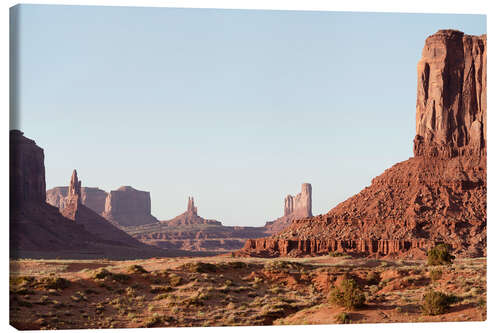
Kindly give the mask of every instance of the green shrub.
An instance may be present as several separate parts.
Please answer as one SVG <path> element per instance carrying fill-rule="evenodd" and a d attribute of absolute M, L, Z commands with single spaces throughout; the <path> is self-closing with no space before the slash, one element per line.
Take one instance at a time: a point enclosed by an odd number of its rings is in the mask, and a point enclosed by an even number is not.
<path fill-rule="evenodd" d="M 348 313 L 343 312 L 339 314 L 338 314 L 336 318 L 337 322 L 341 324 L 347 324 L 351 323 L 351 321 L 350 317 Z"/>
<path fill-rule="evenodd" d="M 436 281 L 440 279 L 441 279 L 442 275 L 442 271 L 438 269 L 435 269 L 430 271 L 429 275 L 432 281 Z"/>
<path fill-rule="evenodd" d="M 421 307 L 424 314 L 429 315 L 435 315 L 444 314 L 449 308 L 451 304 L 455 301 L 455 297 L 443 293 L 431 290 L 424 294 L 422 303 Z"/>
<path fill-rule="evenodd" d="M 427 264 L 432 266 L 435 265 L 447 265 L 452 263 L 452 262 L 455 258 L 454 256 L 450 254 L 450 249 L 449 245 L 445 244 L 439 244 L 427 251 Z"/>
<path fill-rule="evenodd" d="M 346 307 L 348 309 L 353 309 L 361 307 L 364 303 L 366 299 L 365 296 L 359 287 L 354 279 L 346 279 L 341 282 L 340 287 L 334 287 L 329 296 L 329 302 L 334 303 L 338 305 Z"/>

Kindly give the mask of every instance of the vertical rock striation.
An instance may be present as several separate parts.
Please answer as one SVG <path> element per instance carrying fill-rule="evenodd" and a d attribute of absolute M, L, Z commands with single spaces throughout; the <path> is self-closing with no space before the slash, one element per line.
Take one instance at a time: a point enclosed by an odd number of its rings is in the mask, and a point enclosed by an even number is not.
<path fill-rule="evenodd" d="M 312 188 L 311 184 L 307 183 L 303 183 L 301 187 L 301 192 L 294 196 L 291 195 L 287 195 L 284 200 L 284 216 L 281 217 L 273 221 L 267 222 L 266 221 L 265 228 L 268 234 L 276 233 L 284 229 L 291 224 L 294 219 L 312 217 Z"/>
<path fill-rule="evenodd" d="M 443 242 L 451 245 L 455 254 L 464 257 L 486 256 L 486 40 L 486 36 L 470 36 L 454 30 L 441 30 L 426 39 L 421 59 L 417 67 L 418 81 L 416 111 L 416 135 L 413 143 L 414 157 L 396 164 L 372 180 L 372 184 L 330 210 L 327 214 L 294 220 L 290 226 L 272 237 L 248 241 L 238 255 L 280 256 L 295 256 L 325 254 L 331 251 L 350 252 L 363 255 L 424 256 L 427 248 L 437 243 Z M 296 204 L 287 196 L 285 212 L 289 214 Z"/>
<path fill-rule="evenodd" d="M 484 153 L 486 146 L 486 35 L 478 36 L 471 36 L 455 30 L 441 30 L 427 38 L 417 68 L 418 77 L 416 111 L 416 135 L 414 141 L 414 156 L 436 156 L 447 158 L 463 155 Z"/>
<path fill-rule="evenodd" d="M 46 197 L 45 188 L 45 179 L 44 152 L 42 148 L 38 147 L 34 141 L 25 137 L 23 132 L 16 130 L 10 130 L 10 195 L 11 207 L 15 207 L 21 205 L 26 202 L 32 201 L 37 202 L 45 202 Z"/>

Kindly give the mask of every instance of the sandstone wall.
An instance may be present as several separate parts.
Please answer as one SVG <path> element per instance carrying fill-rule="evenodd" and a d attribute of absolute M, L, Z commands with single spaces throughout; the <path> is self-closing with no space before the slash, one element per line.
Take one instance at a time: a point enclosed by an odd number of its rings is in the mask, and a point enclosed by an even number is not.
<path fill-rule="evenodd" d="M 439 156 L 447 158 L 459 155 L 470 154 L 478 154 L 485 151 L 486 143 L 486 35 L 478 36 L 465 35 L 461 32 L 453 30 L 441 30 L 427 38 L 422 52 L 422 56 L 417 66 L 418 78 L 416 110 L 416 134 L 414 142 L 414 156 Z"/>
<path fill-rule="evenodd" d="M 121 226 L 134 226 L 159 222 L 156 218 L 151 215 L 151 201 L 149 192 L 137 190 L 129 186 L 124 186 L 114 191 L 110 191 L 106 199 L 104 211 L 102 215 L 108 220 Z"/>
<path fill-rule="evenodd" d="M 301 192 L 295 196 L 287 195 L 284 202 L 284 216 L 294 215 L 294 217 L 300 218 L 304 217 L 308 217 L 312 216 L 312 188 L 311 184 L 306 183 L 302 184 Z"/>
<path fill-rule="evenodd" d="M 330 210 L 327 214 L 306 218 L 294 219 L 287 228 L 269 238 L 249 240 L 239 254 L 244 255 L 311 255 L 347 251 L 360 254 L 395 255 L 424 255 L 428 247 L 442 242 L 452 245 L 455 255 L 463 257 L 477 257 L 486 255 L 486 42 L 486 36 L 470 36 L 454 30 L 441 30 L 426 39 L 421 59 L 417 67 L 418 80 L 416 114 L 416 135 L 414 141 L 414 157 L 396 164 L 372 180 L 372 184 Z M 285 212 L 290 212 L 291 199 L 287 196 Z"/>
<path fill-rule="evenodd" d="M 23 136 L 23 132 L 16 130 L 10 130 L 10 192 L 11 206 L 16 206 L 25 202 L 31 201 L 40 202 L 45 202 L 46 197 L 45 188 L 46 187 L 45 180 L 44 153 L 43 149 L 37 146 L 35 142 Z"/>

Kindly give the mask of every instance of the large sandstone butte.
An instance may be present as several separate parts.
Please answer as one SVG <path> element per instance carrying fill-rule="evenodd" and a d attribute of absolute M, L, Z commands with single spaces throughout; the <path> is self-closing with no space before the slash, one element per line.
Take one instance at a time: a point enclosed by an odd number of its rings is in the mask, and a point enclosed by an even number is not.
<path fill-rule="evenodd" d="M 24 257 L 37 258 L 141 258 L 164 255 L 169 255 L 166 251 L 142 244 L 113 226 L 107 221 L 91 210 L 81 204 L 81 184 L 75 172 L 72 177 L 64 211 L 66 217 L 61 214 L 58 209 L 46 203 L 44 154 L 42 148 L 38 147 L 34 141 L 25 137 L 21 131 L 11 129 L 10 134 L 10 256 L 15 259 Z"/>
<path fill-rule="evenodd" d="M 301 188 L 301 192 L 294 196 L 288 195 L 285 197 L 284 204 L 284 215 L 274 221 L 266 222 L 265 226 L 267 233 L 272 234 L 280 231 L 284 229 L 290 225 L 294 219 L 312 217 L 312 188 L 311 184 L 307 183 L 303 183 Z"/>
<path fill-rule="evenodd" d="M 159 221 L 155 217 L 151 215 L 151 201 L 149 192 L 137 190 L 129 186 L 123 186 L 114 191 L 110 191 L 105 202 L 105 208 L 102 216 L 119 227 L 135 226 L 154 223 Z"/>
<path fill-rule="evenodd" d="M 108 195 L 108 193 L 96 187 L 81 187 L 81 198 L 82 204 L 93 210 L 93 211 L 101 215 L 104 211 L 106 198 Z M 53 206 L 60 208 L 64 208 L 65 199 L 68 194 L 68 186 L 58 186 L 60 187 L 55 187 L 46 191 L 46 201 Z"/>
<path fill-rule="evenodd" d="M 331 252 L 347 252 L 362 255 L 413 257 L 423 256 L 429 247 L 443 242 L 451 245 L 455 254 L 463 257 L 486 256 L 486 35 L 472 36 L 453 30 L 441 30 L 427 38 L 417 70 L 418 78 L 416 117 L 416 135 L 414 141 L 414 157 L 393 166 L 372 180 L 372 184 L 323 215 L 297 220 L 288 228 L 272 237 L 248 240 L 238 255 L 265 256 L 296 256 L 325 254 Z"/>

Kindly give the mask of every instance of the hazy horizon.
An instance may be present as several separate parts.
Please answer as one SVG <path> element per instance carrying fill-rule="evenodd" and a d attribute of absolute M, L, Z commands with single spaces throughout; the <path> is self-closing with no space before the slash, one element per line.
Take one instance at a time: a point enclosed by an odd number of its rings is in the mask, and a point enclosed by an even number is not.
<path fill-rule="evenodd" d="M 391 166 L 412 156 L 412 141 L 415 134 L 416 68 L 426 38 L 440 29 L 456 29 L 472 35 L 486 34 L 486 16 L 458 14 L 419 14 L 157 8 L 44 5 L 21 5 L 14 8 L 18 16 L 18 93 L 14 107 L 18 114 L 17 127 L 44 149 L 47 189 L 69 185 L 72 169 L 76 169 L 84 187 L 98 187 L 108 192 L 125 185 L 151 193 L 152 214 L 160 220 L 171 219 L 186 210 L 188 196 L 193 196 L 200 216 L 221 221 L 226 225 L 258 226 L 283 215 L 283 199 L 288 194 L 297 195 L 303 182 L 312 183 L 312 207 L 314 215 L 324 213 L 370 184 L 371 180 Z"/>

